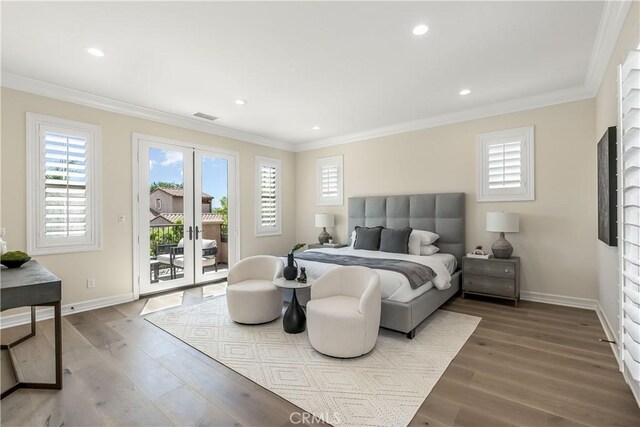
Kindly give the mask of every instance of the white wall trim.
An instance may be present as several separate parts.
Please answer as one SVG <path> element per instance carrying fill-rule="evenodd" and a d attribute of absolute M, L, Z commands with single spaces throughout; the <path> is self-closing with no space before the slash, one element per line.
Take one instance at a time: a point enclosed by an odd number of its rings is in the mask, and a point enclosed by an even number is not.
<path fill-rule="evenodd" d="M 527 291 L 521 291 L 521 300 L 544 303 L 592 310 L 596 310 L 598 300 L 560 295 Z"/>
<path fill-rule="evenodd" d="M 475 108 L 392 125 L 331 138 L 303 143 L 299 143 L 295 145 L 297 152 L 307 151 L 332 146 L 345 144 L 387 136 L 437 127 L 467 121 L 543 107 L 591 98 L 594 96 L 583 87 L 579 86 L 508 101 L 501 102 Z"/>
<path fill-rule="evenodd" d="M 64 304 L 61 309 L 63 316 L 75 313 L 83 312 L 133 301 L 135 299 L 133 293 L 122 294 L 85 301 L 73 304 Z M 7 316 L 3 316 L 0 320 L 0 329 L 26 324 L 30 323 L 30 311 L 26 312 Z M 53 318 L 53 307 L 39 307 L 37 310 L 37 321 Z"/>
<path fill-rule="evenodd" d="M 605 313 L 603 308 L 598 300 L 596 300 L 596 308 L 595 310 L 601 323 L 607 338 L 609 341 L 613 341 L 616 343 L 610 343 L 610 346 L 615 357 L 619 368 L 622 370 L 622 363 L 620 357 L 620 353 L 618 345 L 618 339 L 616 331 L 611 325 Z"/>
<path fill-rule="evenodd" d="M 612 55 L 618 38 L 627 16 L 632 2 L 630 1 L 606 1 L 597 32 L 590 60 L 588 66 L 584 85 L 587 91 L 594 96 L 597 95 L 599 88 Z"/>
<path fill-rule="evenodd" d="M 3 87 L 94 108 L 174 126 L 260 145 L 287 151 L 294 151 L 294 144 L 276 140 L 225 127 L 193 118 L 165 112 L 74 89 L 69 88 L 7 72 L 2 72 L 1 83 Z"/>

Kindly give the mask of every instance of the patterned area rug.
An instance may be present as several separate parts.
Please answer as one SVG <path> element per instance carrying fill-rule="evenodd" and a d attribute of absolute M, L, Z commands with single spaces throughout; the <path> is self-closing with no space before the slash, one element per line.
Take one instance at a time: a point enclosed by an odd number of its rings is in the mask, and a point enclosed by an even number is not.
<path fill-rule="evenodd" d="M 345 426 L 407 426 L 450 363 L 476 328 L 481 318 L 439 309 L 420 326 L 415 339 L 409 340 L 405 335 L 381 329 L 376 346 L 368 355 L 353 359 L 336 359 L 318 353 L 311 346 L 306 332 L 294 335 L 283 333 L 281 318 L 266 325 L 249 326 L 236 324 L 228 316 L 225 297 L 221 296 L 195 306 L 167 310 L 149 315 L 146 319 L 155 325 L 267 389 L 277 394 L 306 411 L 331 424 Z"/>

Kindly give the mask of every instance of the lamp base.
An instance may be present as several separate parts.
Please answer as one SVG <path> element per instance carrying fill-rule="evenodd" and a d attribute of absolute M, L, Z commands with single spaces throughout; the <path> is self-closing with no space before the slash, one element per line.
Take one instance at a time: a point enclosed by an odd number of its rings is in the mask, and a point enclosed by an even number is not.
<path fill-rule="evenodd" d="M 318 237 L 319 243 L 323 244 L 328 243 L 331 238 L 332 240 L 332 236 L 326 231 L 326 227 L 323 227 L 323 229 L 320 233 Z"/>
<path fill-rule="evenodd" d="M 499 238 L 491 247 L 494 257 L 500 259 L 509 259 L 513 252 L 513 248 L 511 244 L 506 240 L 504 232 L 501 232 Z"/>

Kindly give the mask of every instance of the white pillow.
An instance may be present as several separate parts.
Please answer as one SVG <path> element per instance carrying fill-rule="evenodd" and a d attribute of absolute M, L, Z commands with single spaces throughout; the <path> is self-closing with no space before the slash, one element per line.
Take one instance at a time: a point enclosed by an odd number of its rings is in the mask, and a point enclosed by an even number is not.
<path fill-rule="evenodd" d="M 432 255 L 438 252 L 439 252 L 439 247 L 438 247 L 434 245 L 424 245 L 420 247 L 420 255 Z"/>
<path fill-rule="evenodd" d="M 353 250 L 355 242 L 356 238 L 356 231 L 354 230 L 351 235 L 351 239 L 350 246 Z"/>
<path fill-rule="evenodd" d="M 412 255 L 421 255 L 421 246 L 432 245 L 439 237 L 439 235 L 428 231 L 418 230 L 413 230 L 409 238 L 408 247 L 408 253 Z"/>
<path fill-rule="evenodd" d="M 437 234 L 429 231 L 419 230 L 414 230 L 412 231 L 421 236 L 421 246 L 430 245 L 431 245 L 441 237 Z"/>

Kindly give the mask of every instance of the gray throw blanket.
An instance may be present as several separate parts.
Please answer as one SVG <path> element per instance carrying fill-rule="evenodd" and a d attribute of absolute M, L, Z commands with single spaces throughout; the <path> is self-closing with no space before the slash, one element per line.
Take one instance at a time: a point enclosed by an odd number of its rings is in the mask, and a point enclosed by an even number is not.
<path fill-rule="evenodd" d="M 321 252 L 310 252 L 308 251 L 294 255 L 296 259 L 301 260 L 334 264 L 344 266 L 363 266 L 375 269 L 393 271 L 404 275 L 408 280 L 412 289 L 416 289 L 435 278 L 435 273 L 430 267 L 417 263 L 409 261 L 392 259 L 380 259 L 341 255 L 330 254 Z"/>

